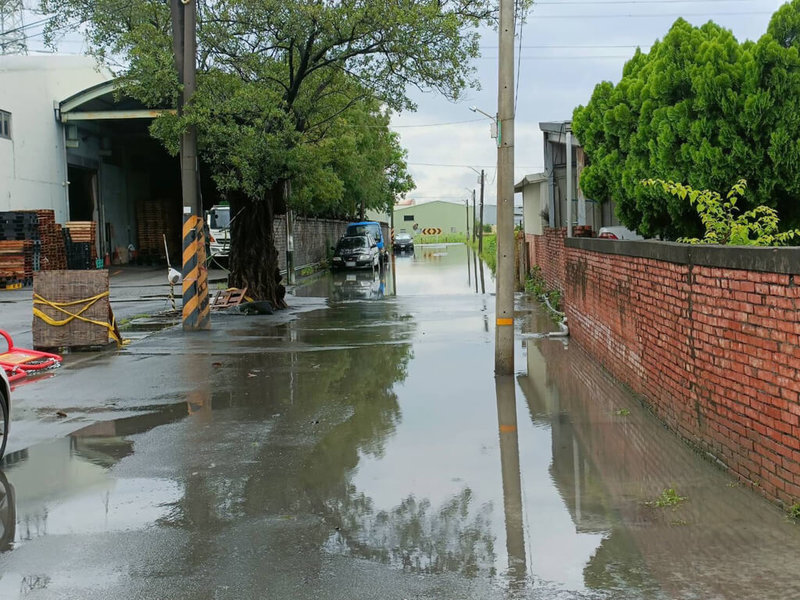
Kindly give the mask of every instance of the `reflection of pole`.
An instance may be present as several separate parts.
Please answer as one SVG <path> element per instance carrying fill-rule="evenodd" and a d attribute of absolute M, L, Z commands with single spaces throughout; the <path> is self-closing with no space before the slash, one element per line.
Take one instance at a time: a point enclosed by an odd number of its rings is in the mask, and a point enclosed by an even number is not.
<path fill-rule="evenodd" d="M 471 249 L 468 244 L 467 246 L 466 244 L 467 251 L 467 255 L 466 253 L 467 258 L 468 272 L 468 287 L 471 287 L 472 283 L 471 270 L 471 259 L 470 261 L 471 253 Z M 477 277 L 477 272 L 476 274 L 476 279 Z"/>
<path fill-rule="evenodd" d="M 472 255 L 473 255 L 474 270 L 475 276 L 475 289 L 476 295 L 478 292 L 478 277 L 479 259 L 477 253 L 477 251 L 473 251 Z"/>
<path fill-rule="evenodd" d="M 515 396 L 515 379 L 510 376 L 498 376 L 495 380 L 499 432 L 506 532 L 506 544 L 508 555 L 508 571 L 512 581 L 523 585 L 526 575 L 526 561 L 520 467 Z"/>
<path fill-rule="evenodd" d="M 484 268 L 485 264 L 480 256 L 478 260 L 481 288 L 481 294 L 485 294 L 485 289 Z"/>

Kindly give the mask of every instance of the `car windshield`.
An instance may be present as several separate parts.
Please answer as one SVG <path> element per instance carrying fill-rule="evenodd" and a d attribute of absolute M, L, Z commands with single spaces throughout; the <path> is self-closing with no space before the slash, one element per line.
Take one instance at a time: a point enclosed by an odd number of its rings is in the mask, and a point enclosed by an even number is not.
<path fill-rule="evenodd" d="M 230 209 L 226 207 L 224 208 L 219 208 L 211 209 L 210 214 L 210 223 L 209 228 L 216 229 L 228 228 L 230 225 Z"/>
<path fill-rule="evenodd" d="M 352 225 L 348 227 L 347 234 L 351 236 L 354 236 L 370 234 L 376 237 L 380 228 L 376 225 Z"/>
<path fill-rule="evenodd" d="M 406 241 L 411 240 L 411 236 L 408 234 L 403 234 L 401 233 L 396 236 L 395 240 Z"/>
<path fill-rule="evenodd" d="M 340 249 L 349 249 L 362 248 L 367 247 L 367 242 L 365 237 L 345 237 L 340 240 L 339 245 Z"/>

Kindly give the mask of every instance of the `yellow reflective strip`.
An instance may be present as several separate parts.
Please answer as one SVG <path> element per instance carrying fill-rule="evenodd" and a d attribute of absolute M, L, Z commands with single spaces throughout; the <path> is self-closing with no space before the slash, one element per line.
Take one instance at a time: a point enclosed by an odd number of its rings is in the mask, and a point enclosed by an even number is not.
<path fill-rule="evenodd" d="M 497 318 L 496 321 L 496 325 L 501 326 L 508 326 L 513 325 L 514 321 L 513 318 Z"/>

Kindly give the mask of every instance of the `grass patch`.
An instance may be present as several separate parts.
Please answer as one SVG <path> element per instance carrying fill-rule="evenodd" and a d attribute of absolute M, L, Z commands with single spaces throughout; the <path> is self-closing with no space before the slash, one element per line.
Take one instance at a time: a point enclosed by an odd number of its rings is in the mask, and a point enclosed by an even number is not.
<path fill-rule="evenodd" d="M 618 416 L 628 416 L 632 413 L 631 412 L 628 408 L 623 408 L 616 411 L 615 410 L 615 414 Z"/>
<path fill-rule="evenodd" d="M 686 497 L 680 496 L 674 488 L 668 488 L 662 491 L 659 497 L 652 501 L 645 502 L 644 504 L 651 507 L 659 508 L 674 507 L 687 499 Z"/>

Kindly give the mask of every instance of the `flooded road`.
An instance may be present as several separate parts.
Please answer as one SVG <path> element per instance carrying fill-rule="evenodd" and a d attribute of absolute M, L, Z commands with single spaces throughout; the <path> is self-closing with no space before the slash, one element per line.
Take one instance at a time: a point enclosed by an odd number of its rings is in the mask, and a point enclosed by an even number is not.
<path fill-rule="evenodd" d="M 800 529 L 782 514 L 679 442 L 575 345 L 525 335 L 556 328 L 546 314 L 522 297 L 518 302 L 517 376 L 494 380 L 493 281 L 487 268 L 483 273 L 486 293 L 481 292 L 481 268 L 464 246 L 420 246 L 382 274 L 328 273 L 297 293 L 305 310 L 282 322 L 259 317 L 218 317 L 208 337 L 168 330 L 136 343 L 114 360 L 57 374 L 35 392 L 21 388 L 17 400 L 24 415 L 56 390 L 109 415 L 124 408 L 124 417 L 88 424 L 66 436 L 20 449 L 6 458 L 0 483 L 0 598 L 131 598 L 200 599 L 621 598 L 800 598 Z"/>

